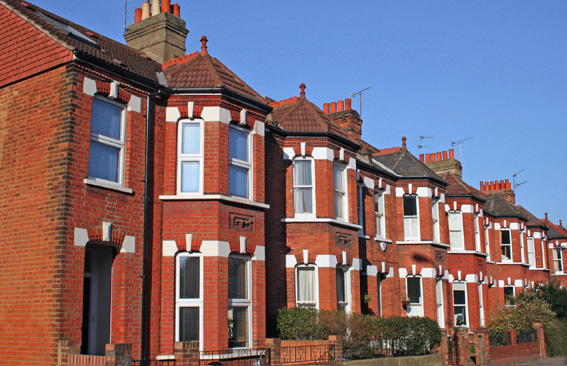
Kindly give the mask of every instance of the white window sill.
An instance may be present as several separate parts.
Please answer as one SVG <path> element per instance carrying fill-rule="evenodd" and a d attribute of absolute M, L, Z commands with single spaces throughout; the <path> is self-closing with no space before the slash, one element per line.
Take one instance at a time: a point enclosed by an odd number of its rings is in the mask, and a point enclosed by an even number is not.
<path fill-rule="evenodd" d="M 391 239 L 387 239 L 380 236 L 375 236 L 374 239 L 375 241 L 382 242 L 390 244 L 392 243 L 392 240 Z"/>
<path fill-rule="evenodd" d="M 450 245 L 436 242 L 430 241 L 399 241 L 395 244 L 406 245 L 433 245 L 448 248 L 450 248 Z"/>
<path fill-rule="evenodd" d="M 236 203 L 258 208 L 265 209 L 269 209 L 270 205 L 238 197 L 229 196 L 214 194 L 210 195 L 194 194 L 181 194 L 177 195 L 162 195 L 158 198 L 165 201 L 173 201 L 194 200 L 198 201 L 207 200 L 217 200 L 227 202 Z"/>
<path fill-rule="evenodd" d="M 525 265 L 524 263 L 520 262 L 514 262 L 510 260 L 509 261 L 505 261 L 497 262 L 497 264 L 514 265 Z"/>
<path fill-rule="evenodd" d="M 486 253 L 472 250 L 456 249 L 452 249 L 447 252 L 447 253 L 460 254 L 472 254 L 486 257 L 489 255 Z"/>
<path fill-rule="evenodd" d="M 129 194 L 133 194 L 133 190 L 129 188 L 124 187 L 120 184 L 108 181 L 105 181 L 93 179 L 86 178 L 88 179 L 84 179 L 84 183 L 88 185 L 95 186 L 107 189 L 121 192 Z"/>
<path fill-rule="evenodd" d="M 359 238 L 361 238 L 369 240 L 370 238 L 370 236 L 363 234 L 365 233 L 360 233 L 359 231 Z"/>
<path fill-rule="evenodd" d="M 359 225 L 355 224 L 336 219 L 326 218 L 283 218 L 280 222 L 289 223 L 329 223 L 338 225 L 358 230 L 360 230 L 363 228 Z"/>
<path fill-rule="evenodd" d="M 157 355 L 156 358 L 156 360 L 174 360 L 175 358 L 175 356 L 173 355 Z"/>

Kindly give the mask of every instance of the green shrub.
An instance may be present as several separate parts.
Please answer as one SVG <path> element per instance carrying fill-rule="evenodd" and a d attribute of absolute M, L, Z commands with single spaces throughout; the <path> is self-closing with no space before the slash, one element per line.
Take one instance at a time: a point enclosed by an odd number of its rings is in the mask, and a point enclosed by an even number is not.
<path fill-rule="evenodd" d="M 277 320 L 277 326 L 281 339 L 296 340 L 323 339 L 321 334 L 320 336 L 317 331 L 318 325 L 317 321 L 318 313 L 316 309 L 312 308 L 295 307 L 289 309 L 283 308 L 278 311 Z"/>

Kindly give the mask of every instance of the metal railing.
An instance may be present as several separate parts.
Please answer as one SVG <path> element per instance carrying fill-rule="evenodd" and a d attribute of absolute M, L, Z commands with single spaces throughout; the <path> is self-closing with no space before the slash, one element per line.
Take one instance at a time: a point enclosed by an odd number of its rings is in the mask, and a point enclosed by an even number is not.
<path fill-rule="evenodd" d="M 210 351 L 201 351 L 200 356 L 199 365 L 208 366 L 206 365 L 217 366 L 267 366 L 271 365 L 271 356 L 270 349 L 257 349 L 253 350 L 247 349 L 232 349 L 234 350 Z"/>
<path fill-rule="evenodd" d="M 131 366 L 175 366 L 175 360 L 173 359 L 167 359 L 163 360 L 132 360 Z"/>
<path fill-rule="evenodd" d="M 281 360 L 282 364 L 291 364 L 309 362 L 329 362 L 335 360 L 335 345 L 312 345 L 310 346 L 282 347 L 281 350 Z"/>

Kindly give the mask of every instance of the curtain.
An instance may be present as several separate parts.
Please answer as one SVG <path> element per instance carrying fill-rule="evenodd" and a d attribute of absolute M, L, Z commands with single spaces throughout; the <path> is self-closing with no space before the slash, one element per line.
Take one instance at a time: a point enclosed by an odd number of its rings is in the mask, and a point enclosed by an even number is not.
<path fill-rule="evenodd" d="M 182 143 L 181 154 L 200 154 L 200 125 L 197 123 L 184 123 L 182 126 Z"/>
<path fill-rule="evenodd" d="M 298 268 L 297 272 L 298 278 L 298 285 L 297 294 L 299 302 L 311 302 L 315 301 L 314 290 L 315 271 L 314 268 L 306 267 L 308 268 Z"/>
<path fill-rule="evenodd" d="M 294 209 L 295 213 L 313 213 L 313 199 L 312 194 L 313 190 L 312 185 L 312 177 L 311 160 L 295 160 L 294 165 L 293 177 L 294 183 Z"/>

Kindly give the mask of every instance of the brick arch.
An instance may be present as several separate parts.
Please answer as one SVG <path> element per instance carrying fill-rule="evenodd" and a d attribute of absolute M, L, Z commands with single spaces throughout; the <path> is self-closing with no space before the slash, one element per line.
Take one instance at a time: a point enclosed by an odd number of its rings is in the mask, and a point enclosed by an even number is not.
<path fill-rule="evenodd" d="M 186 238 L 176 239 L 175 241 L 178 251 L 196 252 L 200 252 L 202 243 L 202 240 L 198 240 L 192 239 L 188 246 L 187 240 Z"/>
<path fill-rule="evenodd" d="M 120 231 L 115 229 L 111 230 L 111 235 L 110 240 L 104 240 L 103 235 L 103 229 L 100 227 L 93 227 L 87 230 L 89 242 L 95 243 L 96 244 L 109 245 L 115 248 L 119 251 L 121 250 L 124 240 L 126 235 Z"/>
<path fill-rule="evenodd" d="M 96 80 L 96 84 L 97 90 L 97 94 L 103 95 L 107 97 L 110 95 L 111 83 L 109 82 L 105 82 Z M 118 97 L 115 99 L 119 102 L 123 104 L 127 104 L 130 99 L 131 95 L 131 94 L 122 88 L 118 88 Z"/>

